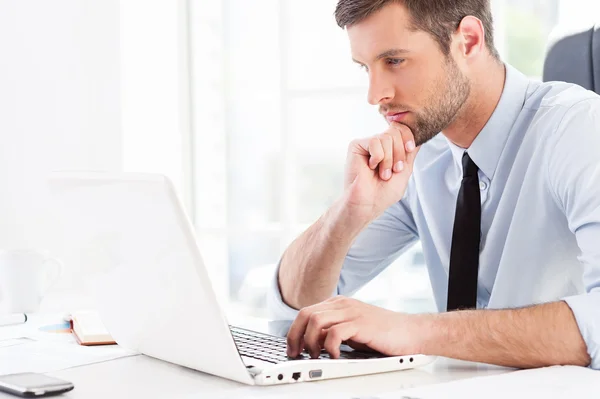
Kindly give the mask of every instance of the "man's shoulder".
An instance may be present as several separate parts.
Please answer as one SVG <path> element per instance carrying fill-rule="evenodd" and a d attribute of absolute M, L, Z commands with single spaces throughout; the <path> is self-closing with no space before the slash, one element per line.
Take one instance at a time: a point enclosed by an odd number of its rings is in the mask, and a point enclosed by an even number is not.
<path fill-rule="evenodd" d="M 528 90 L 523 108 L 527 110 L 564 113 L 583 102 L 588 102 L 600 104 L 600 96 L 594 92 L 583 88 L 579 85 L 563 82 L 551 81 L 553 82 L 536 82 L 531 84 Z"/>
<path fill-rule="evenodd" d="M 536 139 L 538 143 L 536 147 L 548 162 L 552 171 L 550 175 L 557 179 L 559 171 L 577 170 L 575 164 L 583 165 L 596 162 L 600 145 L 600 95 L 576 85 L 562 82 L 550 82 L 541 84 L 534 94 L 534 98 L 538 97 L 539 107 L 534 109 L 535 115 L 530 124 L 536 129 L 529 129 L 530 133 L 535 132 L 539 134 L 529 134 L 530 138 Z M 565 176 L 573 176 L 577 175 L 563 175 L 564 182 L 573 181 Z M 568 169 L 564 165 L 569 165 Z"/>

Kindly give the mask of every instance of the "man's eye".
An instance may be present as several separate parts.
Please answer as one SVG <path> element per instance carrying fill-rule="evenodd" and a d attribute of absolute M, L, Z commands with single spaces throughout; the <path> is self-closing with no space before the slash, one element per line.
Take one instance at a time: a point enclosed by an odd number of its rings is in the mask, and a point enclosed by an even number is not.
<path fill-rule="evenodd" d="M 361 70 L 368 72 L 368 67 L 366 65 L 362 64 L 360 64 L 359 67 Z"/>
<path fill-rule="evenodd" d="M 404 59 L 394 58 L 389 58 L 385 60 L 388 65 L 395 66 L 399 65 L 404 62 Z"/>

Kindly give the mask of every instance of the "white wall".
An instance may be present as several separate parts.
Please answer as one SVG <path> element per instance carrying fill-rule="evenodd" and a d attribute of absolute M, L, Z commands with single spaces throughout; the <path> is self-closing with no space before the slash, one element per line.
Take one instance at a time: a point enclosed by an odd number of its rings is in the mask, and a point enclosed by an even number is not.
<path fill-rule="evenodd" d="M 561 0 L 559 6 L 559 25 L 563 28 L 584 28 L 589 25 L 600 22 L 600 2 L 593 0 Z"/>
<path fill-rule="evenodd" d="M 213 61 L 221 58 L 222 38 L 214 32 L 221 29 L 223 0 L 125 0 L 120 2 L 121 36 L 121 63 L 124 152 L 123 170 L 130 172 L 156 172 L 168 176 L 173 182 L 190 217 L 204 227 L 214 227 L 216 221 L 225 217 L 226 202 L 222 193 L 226 186 L 225 164 L 219 154 L 225 150 L 224 117 L 223 107 L 224 101 L 223 65 Z M 206 232 L 200 228 L 198 238 L 204 258 L 218 295 L 228 292 L 228 285 L 225 260 L 227 255 L 225 242 L 213 230 Z M 194 175 L 195 190 L 191 190 Z"/>
<path fill-rule="evenodd" d="M 147 172 L 164 174 L 172 180 L 189 213 L 191 211 L 191 194 L 188 183 L 191 171 L 191 122 L 189 116 L 190 96 L 188 74 L 187 0 L 122 0 L 120 4 L 121 60 L 124 160 L 123 167 L 126 172 Z"/>
<path fill-rule="evenodd" d="M 46 173 L 58 169 L 120 170 L 122 166 L 122 148 L 120 96 L 119 0 L 0 0 L 0 248 L 37 248 L 44 249 L 55 247 L 52 235 L 54 220 L 47 206 Z M 66 287 L 73 284 L 68 272 L 61 284 Z"/>

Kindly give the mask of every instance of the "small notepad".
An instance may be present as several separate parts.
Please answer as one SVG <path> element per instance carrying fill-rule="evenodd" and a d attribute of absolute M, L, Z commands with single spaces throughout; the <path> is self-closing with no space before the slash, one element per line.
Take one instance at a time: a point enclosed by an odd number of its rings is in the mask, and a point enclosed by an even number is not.
<path fill-rule="evenodd" d="M 83 311 L 81 312 L 76 312 L 72 314 L 72 328 L 74 336 L 80 345 L 90 346 L 95 345 L 111 345 L 116 343 L 107 330 L 96 312 L 88 311 Z"/>

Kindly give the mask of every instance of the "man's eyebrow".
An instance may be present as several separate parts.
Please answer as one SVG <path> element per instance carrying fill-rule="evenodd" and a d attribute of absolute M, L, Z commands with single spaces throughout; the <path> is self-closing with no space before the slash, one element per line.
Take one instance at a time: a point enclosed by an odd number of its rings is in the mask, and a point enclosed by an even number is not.
<path fill-rule="evenodd" d="M 410 52 L 409 50 L 403 49 L 391 49 L 385 51 L 377 56 L 374 61 L 377 61 L 384 58 L 396 56 L 401 54 L 405 54 Z M 363 63 L 353 58 L 352 57 L 352 61 L 358 64 L 363 65 Z"/>
<path fill-rule="evenodd" d="M 401 54 L 409 53 L 411 51 L 404 49 L 390 49 L 378 55 L 375 60 L 379 60 L 383 58 L 392 57 Z"/>

